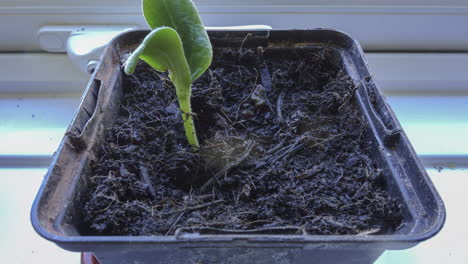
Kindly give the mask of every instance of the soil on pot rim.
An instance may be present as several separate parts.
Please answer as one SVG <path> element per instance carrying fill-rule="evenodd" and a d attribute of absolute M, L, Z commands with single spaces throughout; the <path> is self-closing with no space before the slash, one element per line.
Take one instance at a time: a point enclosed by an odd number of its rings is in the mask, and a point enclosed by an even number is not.
<path fill-rule="evenodd" d="M 91 233 L 107 235 L 172 235 L 179 227 L 207 227 L 240 230 L 292 226 L 303 228 L 309 234 L 327 234 L 392 233 L 402 222 L 402 203 L 386 193 L 382 170 L 371 160 L 371 136 L 365 131 L 366 124 L 353 98 L 355 84 L 343 71 L 339 57 L 332 48 L 304 48 L 291 50 L 275 49 L 260 50 L 244 49 L 215 49 L 212 66 L 193 86 L 192 104 L 201 147 L 199 151 L 193 151 L 186 141 L 174 89 L 166 75 L 155 71 L 144 63 L 139 63 L 135 75 L 124 77 L 124 94 L 120 114 L 114 126 L 108 128 L 99 156 L 92 164 L 91 191 L 82 209 L 84 218 Z"/>

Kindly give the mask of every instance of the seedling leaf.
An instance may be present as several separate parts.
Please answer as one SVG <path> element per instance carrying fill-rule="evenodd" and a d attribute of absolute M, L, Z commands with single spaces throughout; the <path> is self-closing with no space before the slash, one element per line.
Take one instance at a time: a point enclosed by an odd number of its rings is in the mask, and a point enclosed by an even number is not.
<path fill-rule="evenodd" d="M 186 59 L 190 69 L 192 82 L 194 81 L 204 73 L 211 63 L 212 57 L 212 49 L 210 41 L 206 31 L 196 8 L 191 0 L 143 0 L 143 13 L 146 20 L 151 29 L 159 28 L 164 26 L 173 28 L 178 32 L 181 38 Z"/>

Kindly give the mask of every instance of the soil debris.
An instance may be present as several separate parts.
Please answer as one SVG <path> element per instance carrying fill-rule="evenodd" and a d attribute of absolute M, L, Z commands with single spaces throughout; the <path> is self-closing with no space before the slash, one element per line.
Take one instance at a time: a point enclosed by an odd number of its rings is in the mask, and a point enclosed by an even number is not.
<path fill-rule="evenodd" d="M 273 49 L 257 50 L 242 48 L 238 49 L 215 49 L 212 66 L 193 86 L 192 104 L 201 147 L 197 153 L 187 144 L 174 90 L 166 75 L 155 71 L 143 63 L 138 64 L 135 76 L 124 77 L 124 93 L 121 110 L 114 125 L 107 128 L 101 151 L 92 165 L 91 189 L 83 208 L 83 217 L 89 226 L 88 233 L 110 235 L 173 235 L 177 229 L 205 227 L 236 230 L 259 229 L 293 226 L 303 229 L 309 234 L 353 234 L 360 235 L 392 233 L 401 224 L 403 207 L 400 201 L 387 194 L 384 177 L 385 171 L 372 161 L 372 140 L 353 97 L 356 86 L 344 70 L 337 51 L 330 48 L 304 48 L 292 50 Z"/>

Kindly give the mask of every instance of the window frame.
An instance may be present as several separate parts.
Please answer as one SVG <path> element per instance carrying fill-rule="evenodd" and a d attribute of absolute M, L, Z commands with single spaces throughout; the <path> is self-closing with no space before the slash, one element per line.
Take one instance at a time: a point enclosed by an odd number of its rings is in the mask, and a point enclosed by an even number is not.
<path fill-rule="evenodd" d="M 240 0 L 235 2 L 218 0 L 195 0 L 206 26 L 228 26 L 252 24 L 265 24 L 277 29 L 308 28 L 332 28 L 346 32 L 359 40 L 365 50 L 372 51 L 468 51 L 468 2 L 461 0 L 444 1 L 440 0 L 398 0 L 394 1 L 386 0 L 375 1 L 367 0 L 353 0 L 349 1 L 339 0 L 288 0 L 287 5 L 283 4 L 285 0 Z M 87 0 L 78 1 L 64 0 L 44 0 L 39 3 L 34 0 L 0 0 L 0 35 L 2 39 L 0 46 L 0 52 L 23 51 L 41 51 L 37 39 L 37 33 L 43 25 L 134 25 L 141 28 L 146 28 L 146 24 L 141 14 L 139 2 L 134 0 L 101 0 L 97 1 Z"/>

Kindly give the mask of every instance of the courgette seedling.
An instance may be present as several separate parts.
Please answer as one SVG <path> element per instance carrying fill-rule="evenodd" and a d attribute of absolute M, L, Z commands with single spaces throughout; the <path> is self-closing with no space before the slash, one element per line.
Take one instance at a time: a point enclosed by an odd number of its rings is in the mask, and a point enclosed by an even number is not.
<path fill-rule="evenodd" d="M 140 58 L 146 62 L 157 71 L 163 72 L 168 71 L 170 79 L 173 83 L 175 87 L 187 139 L 189 143 L 194 149 L 198 149 L 199 145 L 192 115 L 190 99 L 191 97 L 191 86 L 194 81 L 204 73 L 211 63 L 212 57 L 212 47 L 207 33 L 194 4 L 191 0 L 143 0 L 142 5 L 144 17 L 152 30 L 145 38 L 138 48 L 132 53 L 126 62 L 124 70 L 126 74 L 131 75 L 134 71 L 137 63 Z"/>

